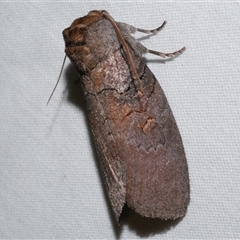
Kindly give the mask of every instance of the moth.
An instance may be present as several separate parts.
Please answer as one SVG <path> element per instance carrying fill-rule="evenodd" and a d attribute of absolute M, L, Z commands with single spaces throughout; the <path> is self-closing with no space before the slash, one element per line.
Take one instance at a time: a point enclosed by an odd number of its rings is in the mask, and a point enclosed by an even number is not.
<path fill-rule="evenodd" d="M 166 22 L 154 30 L 147 30 L 136 28 L 128 24 L 114 21 L 107 11 L 99 11 L 95 10 L 89 12 L 86 16 L 78 18 L 67 28 L 63 32 L 65 44 L 65 53 L 74 65 L 81 76 L 81 83 L 85 97 L 88 117 L 109 199 L 116 219 L 118 221 L 125 203 L 141 215 L 147 217 L 165 219 L 175 219 L 185 215 L 190 198 L 188 168 L 182 141 L 177 125 L 164 93 L 155 77 L 142 58 L 143 54 L 150 53 L 165 57 L 172 57 L 183 52 L 185 48 L 175 52 L 166 54 L 147 49 L 131 35 L 137 31 L 149 34 L 155 33 L 162 29 Z"/>

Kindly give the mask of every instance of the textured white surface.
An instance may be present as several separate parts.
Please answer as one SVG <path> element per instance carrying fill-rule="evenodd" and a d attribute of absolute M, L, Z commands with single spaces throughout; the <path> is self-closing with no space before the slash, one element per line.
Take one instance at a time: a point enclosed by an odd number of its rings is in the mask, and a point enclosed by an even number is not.
<path fill-rule="evenodd" d="M 47 238 L 124 239 L 149 237 L 155 239 L 197 238 L 212 239 L 240 237 L 240 93 L 240 3 L 172 3 L 113 1 L 103 3 L 90 1 L 77 3 L 0 3 L 1 35 L 0 90 L 0 238 Z M 186 45 L 187 51 L 179 57 L 164 64 L 155 56 L 147 55 L 148 63 L 164 90 L 177 121 L 184 143 L 188 160 L 191 184 L 191 200 L 186 217 L 180 222 L 171 224 L 145 220 L 128 210 L 125 214 L 123 223 L 120 228 L 115 225 L 101 179 L 96 157 L 90 135 L 79 84 L 73 84 L 79 78 L 68 60 L 61 81 L 48 107 L 46 103 L 58 76 L 64 55 L 64 44 L 61 33 L 75 18 L 83 16 L 93 9 L 105 9 L 118 21 L 125 22 L 141 28 L 151 29 L 160 25 L 164 19 L 169 22 L 160 33 L 142 41 L 148 48 L 165 52 L 172 52 Z"/>

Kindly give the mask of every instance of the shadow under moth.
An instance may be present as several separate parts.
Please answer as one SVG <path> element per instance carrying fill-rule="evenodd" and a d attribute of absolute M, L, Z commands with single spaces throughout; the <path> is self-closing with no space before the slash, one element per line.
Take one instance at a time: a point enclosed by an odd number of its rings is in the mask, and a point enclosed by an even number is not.
<path fill-rule="evenodd" d="M 125 203 L 141 215 L 147 217 L 165 219 L 175 219 L 185 215 L 190 197 L 188 168 L 182 141 L 177 125 L 164 93 L 155 77 L 142 58 L 143 54 L 150 53 L 165 57 L 173 57 L 183 52 L 185 48 L 175 52 L 166 54 L 148 49 L 130 35 L 137 31 L 152 35 L 162 29 L 165 24 L 154 30 L 147 30 L 136 28 L 128 24 L 114 21 L 107 11 L 94 11 L 89 12 L 86 16 L 76 19 L 63 33 L 66 48 L 65 52 L 78 71 L 81 76 L 81 83 L 85 97 L 89 121 L 107 191 L 116 220 L 118 221 Z"/>

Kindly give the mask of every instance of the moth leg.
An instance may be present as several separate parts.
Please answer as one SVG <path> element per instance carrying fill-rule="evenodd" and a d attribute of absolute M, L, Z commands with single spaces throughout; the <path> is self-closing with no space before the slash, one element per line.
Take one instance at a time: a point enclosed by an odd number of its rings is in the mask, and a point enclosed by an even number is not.
<path fill-rule="evenodd" d="M 179 55 L 184 51 L 185 51 L 186 48 L 184 46 L 183 48 L 177 51 L 170 53 L 164 53 L 148 49 L 147 50 L 148 53 L 154 54 L 159 56 L 163 58 L 168 57 L 173 57 Z"/>
<path fill-rule="evenodd" d="M 139 28 L 136 28 L 136 31 L 148 34 L 154 34 L 158 32 L 163 29 L 163 28 L 166 24 L 168 22 L 164 21 L 161 26 L 157 28 L 152 30 L 148 30 Z"/>
<path fill-rule="evenodd" d="M 154 54 L 159 56 L 163 58 L 168 57 L 172 57 L 176 56 L 180 54 L 184 51 L 185 51 L 186 48 L 184 46 L 183 48 L 177 51 L 170 53 L 163 53 L 161 52 L 148 49 L 147 50 L 148 53 Z M 154 34 L 163 29 L 163 28 L 166 24 L 168 22 L 164 21 L 161 26 L 157 28 L 152 30 L 148 30 L 137 28 L 136 29 L 137 31 L 148 34 Z"/>
<path fill-rule="evenodd" d="M 141 56 L 144 54 L 149 53 L 157 55 L 163 58 L 170 57 L 170 58 L 178 55 L 182 53 L 186 48 L 184 47 L 181 49 L 177 51 L 170 53 L 163 53 L 161 52 L 148 49 L 138 41 L 130 35 L 128 34 L 132 34 L 136 32 L 137 31 L 142 32 L 148 34 L 154 34 L 161 30 L 166 25 L 166 21 L 164 21 L 161 26 L 157 28 L 152 30 L 148 30 L 137 28 L 131 25 L 124 23 L 120 22 L 116 22 L 117 25 L 121 31 L 121 33 L 124 38 L 128 44 L 136 51 L 134 52 L 140 56 Z"/>
<path fill-rule="evenodd" d="M 152 30 L 148 30 L 139 28 L 137 28 L 129 24 L 128 24 L 121 22 L 116 22 L 116 23 L 120 29 L 124 32 L 127 32 L 131 34 L 138 32 L 136 31 L 148 34 L 154 34 L 160 31 L 165 26 L 167 22 L 165 21 L 164 21 L 161 26 L 157 28 Z"/>

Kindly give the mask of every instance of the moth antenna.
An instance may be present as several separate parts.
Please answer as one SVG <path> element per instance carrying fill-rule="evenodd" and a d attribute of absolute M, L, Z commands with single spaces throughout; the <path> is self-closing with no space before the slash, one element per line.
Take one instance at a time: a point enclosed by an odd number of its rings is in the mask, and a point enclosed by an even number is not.
<path fill-rule="evenodd" d="M 143 89 L 142 84 L 135 67 L 128 46 L 121 33 L 118 27 L 115 22 L 106 11 L 103 11 L 102 14 L 104 16 L 109 20 L 113 27 L 116 33 L 125 49 L 126 56 L 128 59 L 131 69 L 133 73 L 137 79 L 140 85 L 140 92 L 143 93 Z"/>
<path fill-rule="evenodd" d="M 61 77 L 63 69 L 66 59 L 67 56 L 65 55 L 62 65 L 58 79 L 52 92 L 48 100 L 46 105 L 48 105 L 48 104 L 50 101 L 56 89 Z"/>

